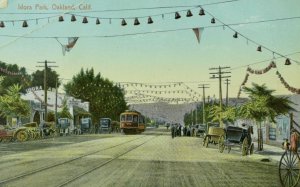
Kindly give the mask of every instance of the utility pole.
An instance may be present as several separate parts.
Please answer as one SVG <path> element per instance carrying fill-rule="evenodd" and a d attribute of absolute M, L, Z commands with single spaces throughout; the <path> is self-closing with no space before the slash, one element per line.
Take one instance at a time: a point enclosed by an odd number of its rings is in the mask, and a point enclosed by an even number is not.
<path fill-rule="evenodd" d="M 38 67 L 44 67 L 44 108 L 45 106 L 44 111 L 45 109 L 44 114 L 44 120 L 46 123 L 47 119 L 47 99 L 48 101 L 47 92 L 47 71 L 48 67 L 59 67 L 57 66 L 48 66 L 48 63 L 56 63 L 54 62 L 50 62 L 46 60 L 43 62 L 36 62 L 39 63 L 44 63 L 44 66 L 35 66 Z"/>
<path fill-rule="evenodd" d="M 226 80 L 225 78 L 226 90 L 226 108 L 228 105 L 228 85 L 230 84 L 230 80 L 227 78 Z"/>
<path fill-rule="evenodd" d="M 203 124 L 205 124 L 206 123 L 205 116 L 205 89 L 210 87 L 205 87 L 209 84 L 200 84 L 198 85 L 199 87 L 197 88 L 202 88 L 203 90 L 203 104 L 202 102 L 203 106 L 202 104 L 203 116 Z M 206 125 L 206 132 L 208 132 L 208 128 L 209 128 L 207 123 Z"/>
<path fill-rule="evenodd" d="M 222 81 L 222 78 L 228 78 L 232 76 L 226 76 L 223 74 L 227 74 L 232 72 L 224 71 L 222 70 L 227 69 L 231 67 L 223 67 L 219 66 L 218 68 L 209 68 L 209 70 L 217 70 L 217 72 L 213 72 L 209 74 L 212 74 L 212 77 L 209 78 L 214 79 L 219 79 L 219 99 L 220 111 L 222 111 L 222 83 L 221 85 Z M 221 112 L 220 114 L 220 118 L 219 120 L 221 128 L 223 125 L 221 121 Z"/>

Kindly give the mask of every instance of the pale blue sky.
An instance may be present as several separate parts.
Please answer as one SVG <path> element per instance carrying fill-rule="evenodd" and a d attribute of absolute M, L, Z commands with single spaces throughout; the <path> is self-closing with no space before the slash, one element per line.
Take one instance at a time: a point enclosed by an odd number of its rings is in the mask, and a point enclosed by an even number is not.
<path fill-rule="evenodd" d="M 45 60 L 54 61 L 59 67 L 55 69 L 63 78 L 70 78 L 82 68 L 94 68 L 96 72 L 100 72 L 105 77 L 116 82 L 149 82 L 153 83 L 168 82 L 196 82 L 203 83 L 208 80 L 211 85 L 206 95 L 218 95 L 218 82 L 209 78 L 209 67 L 228 66 L 234 68 L 272 58 L 272 53 L 264 49 L 261 53 L 256 51 L 257 46 L 241 37 L 235 39 L 231 36 L 235 33 L 227 28 L 205 28 L 199 45 L 192 30 L 187 30 L 131 36 L 102 38 L 93 36 L 114 35 L 156 31 L 210 26 L 211 15 L 198 16 L 199 8 L 192 8 L 194 16 L 189 18 L 185 17 L 187 8 L 173 8 L 169 9 L 162 9 L 114 12 L 80 13 L 84 15 L 105 18 L 114 18 L 144 16 L 173 12 L 165 15 L 163 20 L 161 16 L 153 16 L 154 24 L 150 25 L 146 24 L 147 18 L 140 19 L 141 26 L 133 26 L 133 20 L 127 19 L 127 27 L 120 26 L 121 20 L 112 19 L 111 25 L 107 19 L 100 19 L 101 25 L 95 25 L 95 19 L 89 19 L 89 24 L 81 24 L 82 18 L 77 17 L 77 22 L 70 23 L 70 15 L 64 15 L 65 21 L 60 23 L 57 18 L 51 18 L 49 24 L 47 19 L 39 20 L 37 25 L 35 20 L 28 22 L 29 28 L 21 28 L 22 22 L 15 22 L 14 26 L 9 22 L 5 22 L 6 27 L 0 29 L 0 60 L 9 63 L 13 63 L 26 67 L 31 72 L 37 70 L 36 62 Z M 234 23 L 300 16 L 299 10 L 300 6 L 300 0 L 241 0 L 234 2 L 207 6 L 203 6 L 203 8 L 225 23 Z M 52 10 L 52 4 L 75 5 L 81 3 L 90 5 L 93 11 L 113 9 L 125 9 L 145 7 L 192 5 L 200 5 L 220 1 L 202 0 L 183 1 L 177 0 L 170 0 L 160 1 L 156 0 L 140 1 L 133 0 L 87 1 L 78 0 L 74 1 L 64 1 L 10 0 L 8 9 L 0 9 L 0 13 L 10 12 L 17 13 L 50 13 L 63 11 Z M 300 51 L 299 33 L 300 29 L 300 19 L 233 26 L 231 27 L 253 40 L 283 55 Z M 275 69 L 264 75 L 250 75 L 247 87 L 252 81 L 260 84 L 265 83 L 271 88 L 278 90 L 276 94 L 291 94 L 280 82 L 275 73 Z M 294 87 L 300 88 L 299 73 L 300 65 L 295 63 L 290 66 L 284 66 L 285 59 L 276 60 L 278 70 L 289 84 Z M 22 35 L 30 37 L 57 36 L 82 36 L 72 50 L 63 57 L 59 42 L 52 38 L 19 38 L 3 37 L 3 35 Z M 246 73 L 246 67 L 231 70 L 230 96 L 235 98 Z M 54 14 L 25 15 L 12 15 L 0 14 L 0 20 L 23 20 L 50 16 Z M 269 61 L 252 66 L 253 69 L 261 69 L 269 65 Z M 48 6 L 48 10 L 35 10 L 35 4 Z M 32 6 L 33 10 L 21 10 L 17 8 L 21 5 Z M 178 20 L 174 20 L 174 11 L 180 11 L 182 18 Z M 300 61 L 300 52 L 289 57 Z M 202 92 L 195 83 L 189 85 L 197 91 Z M 58 40 L 63 43 L 68 42 L 65 37 Z M 214 25 L 219 25 L 219 21 Z"/>

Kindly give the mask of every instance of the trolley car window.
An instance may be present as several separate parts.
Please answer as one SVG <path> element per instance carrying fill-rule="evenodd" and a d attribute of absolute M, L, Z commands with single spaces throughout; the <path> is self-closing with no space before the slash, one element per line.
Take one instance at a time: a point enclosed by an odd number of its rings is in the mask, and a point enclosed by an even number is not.
<path fill-rule="evenodd" d="M 143 116 L 139 116 L 139 123 L 144 123 L 144 117 Z"/>
<path fill-rule="evenodd" d="M 138 117 L 139 116 L 135 115 L 133 117 L 133 122 L 138 122 Z"/>
<path fill-rule="evenodd" d="M 132 115 L 126 115 L 126 120 L 127 122 L 131 122 L 133 117 Z"/>

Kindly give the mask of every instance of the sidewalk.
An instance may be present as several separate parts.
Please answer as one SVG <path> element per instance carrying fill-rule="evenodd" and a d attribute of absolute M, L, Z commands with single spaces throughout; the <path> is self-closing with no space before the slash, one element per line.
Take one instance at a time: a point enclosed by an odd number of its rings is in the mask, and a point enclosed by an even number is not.
<path fill-rule="evenodd" d="M 261 155 L 267 159 L 273 160 L 279 162 L 281 158 L 282 154 L 283 156 L 284 150 L 282 148 L 277 145 L 277 146 L 265 144 L 263 144 L 263 149 L 264 150 L 260 151 L 255 150 L 254 153 L 257 154 Z M 255 142 L 255 146 L 256 144 L 257 146 L 257 142 Z M 258 148 L 256 146 L 254 147 Z"/>

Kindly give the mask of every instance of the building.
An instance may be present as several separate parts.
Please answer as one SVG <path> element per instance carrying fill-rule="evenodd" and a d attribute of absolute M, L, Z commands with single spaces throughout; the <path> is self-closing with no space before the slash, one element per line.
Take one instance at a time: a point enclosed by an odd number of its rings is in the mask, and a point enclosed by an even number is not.
<path fill-rule="evenodd" d="M 85 116 L 90 115 L 89 110 L 89 102 L 83 102 L 80 100 L 62 93 L 57 93 L 57 96 L 55 89 L 49 89 L 47 92 L 47 112 L 54 112 L 54 114 L 57 108 L 57 113 L 61 111 L 63 107 L 63 103 L 65 100 L 70 113 L 73 117 L 71 121 L 71 129 L 75 129 L 74 128 L 79 122 L 80 118 Z M 22 119 L 22 123 L 31 122 L 36 122 L 39 124 L 43 121 L 45 120 L 45 110 L 43 105 L 44 97 L 44 89 L 43 91 L 41 87 L 34 87 L 26 90 L 27 92 L 21 96 L 21 98 L 30 102 L 31 109 L 30 116 L 28 119 Z M 56 102 L 56 98 L 57 100 L 57 105 Z"/>

